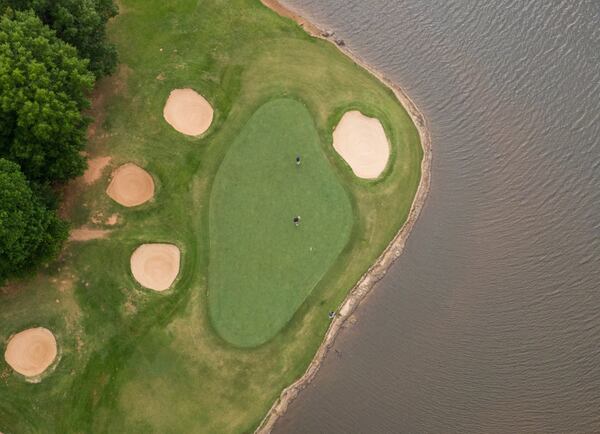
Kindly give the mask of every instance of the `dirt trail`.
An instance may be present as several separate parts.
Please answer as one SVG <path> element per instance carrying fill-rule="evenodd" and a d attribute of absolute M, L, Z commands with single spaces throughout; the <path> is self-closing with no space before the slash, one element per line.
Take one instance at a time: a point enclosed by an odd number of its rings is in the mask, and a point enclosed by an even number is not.
<path fill-rule="evenodd" d="M 113 157 L 107 156 L 102 157 L 98 157 L 94 158 L 88 160 L 88 167 L 83 176 L 84 182 L 89 185 L 95 182 L 101 178 L 103 171 L 106 167 L 111 161 Z"/>

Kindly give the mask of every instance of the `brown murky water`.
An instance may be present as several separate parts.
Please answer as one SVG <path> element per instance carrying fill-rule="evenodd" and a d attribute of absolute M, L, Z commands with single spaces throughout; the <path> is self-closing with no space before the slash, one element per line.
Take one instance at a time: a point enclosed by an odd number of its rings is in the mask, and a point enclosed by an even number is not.
<path fill-rule="evenodd" d="M 473 432 L 600 432 L 600 2 L 571 0 L 534 1 L 396 0 L 285 0 L 286 4 L 343 38 L 351 49 L 407 90 L 429 120 L 434 152 L 432 188 L 426 207 L 410 239 L 404 254 L 355 315 L 359 321 L 341 335 L 314 383 L 301 395 L 275 429 L 278 433 Z"/>

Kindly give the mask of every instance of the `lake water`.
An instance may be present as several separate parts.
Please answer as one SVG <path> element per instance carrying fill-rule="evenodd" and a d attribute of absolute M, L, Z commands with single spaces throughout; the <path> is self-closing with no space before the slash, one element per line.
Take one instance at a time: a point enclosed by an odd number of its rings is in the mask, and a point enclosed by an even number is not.
<path fill-rule="evenodd" d="M 275 427 L 279 433 L 462 432 L 600 432 L 600 1 L 428 0 L 285 0 L 286 4 L 324 28 L 334 30 L 351 49 L 407 91 L 428 119 L 433 145 L 432 187 L 428 201 L 402 256 L 355 314 L 358 322 L 340 335 L 317 377 Z"/>

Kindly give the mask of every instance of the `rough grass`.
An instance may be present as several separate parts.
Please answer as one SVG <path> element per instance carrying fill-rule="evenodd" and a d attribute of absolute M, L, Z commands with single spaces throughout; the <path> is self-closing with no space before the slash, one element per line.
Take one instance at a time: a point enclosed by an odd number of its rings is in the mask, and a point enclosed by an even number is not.
<path fill-rule="evenodd" d="M 119 213 L 122 221 L 107 239 L 68 245 L 61 260 L 37 277 L 0 292 L 0 344 L 3 348 L 10 335 L 26 327 L 43 326 L 52 329 L 58 339 L 61 361 L 40 384 L 28 384 L 0 359 L 0 431 L 7 433 L 70 432 L 244 433 L 255 428 L 282 389 L 303 373 L 314 354 L 329 324 L 326 312 L 336 308 L 363 272 L 369 267 L 405 221 L 419 181 L 422 152 L 415 127 L 390 91 L 328 43 L 309 38 L 298 26 L 275 15 L 256 0 L 122 0 L 122 14 L 111 23 L 110 34 L 118 46 L 122 64 L 118 75 L 100 84 L 98 96 L 106 110 L 97 110 L 103 119 L 89 147 L 92 155 L 113 155 L 112 168 L 130 160 L 151 171 L 157 187 L 155 200 L 131 210 L 119 206 L 105 196 L 106 176 L 92 187 L 80 188 L 72 199 L 74 219 L 80 224 L 95 216 Z M 215 176 L 226 154 L 254 112 L 267 101 L 285 96 L 303 102 L 314 120 L 321 149 L 352 202 L 354 222 L 348 244 L 283 329 L 268 342 L 254 349 L 240 349 L 227 343 L 215 331 L 208 314 L 209 226 L 209 200 Z M 331 131 L 345 110 L 358 109 L 381 119 L 394 150 L 384 177 L 374 182 L 358 180 L 331 148 Z M 140 288 L 129 272 L 129 255 L 142 242 L 172 242 L 182 248 L 182 270 L 175 288 L 164 295 Z M 163 105 L 171 89 L 191 86 L 205 96 L 215 108 L 215 122 L 204 136 L 195 140 L 177 133 L 162 118 Z"/>
<path fill-rule="evenodd" d="M 217 174 L 211 193 L 210 232 L 209 309 L 215 328 L 228 342 L 241 347 L 252 347 L 264 343 L 280 331 L 336 259 L 348 241 L 352 223 L 352 209 L 346 193 L 325 158 L 311 115 L 301 103 L 291 99 L 277 99 L 262 106 L 250 119 L 232 145 Z M 301 216 L 299 226 L 293 224 L 293 216 Z M 296 164 L 296 156 L 301 156 L 301 165 Z"/>

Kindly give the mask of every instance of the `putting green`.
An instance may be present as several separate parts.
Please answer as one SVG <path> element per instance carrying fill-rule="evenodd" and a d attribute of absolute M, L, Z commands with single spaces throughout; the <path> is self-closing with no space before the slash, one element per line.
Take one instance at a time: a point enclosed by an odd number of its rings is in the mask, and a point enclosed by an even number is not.
<path fill-rule="evenodd" d="M 209 308 L 214 327 L 223 338 L 236 346 L 253 347 L 268 341 L 288 322 L 307 296 L 335 261 L 349 239 L 353 220 L 352 208 L 347 194 L 338 181 L 323 153 L 311 115 L 301 103 L 291 99 L 277 99 L 265 104 L 256 111 L 233 143 L 218 171 L 211 194 L 210 220 Z M 293 222 L 295 216 L 302 217 L 297 227 Z M 301 156 L 301 165 L 296 164 L 296 156 Z"/>

